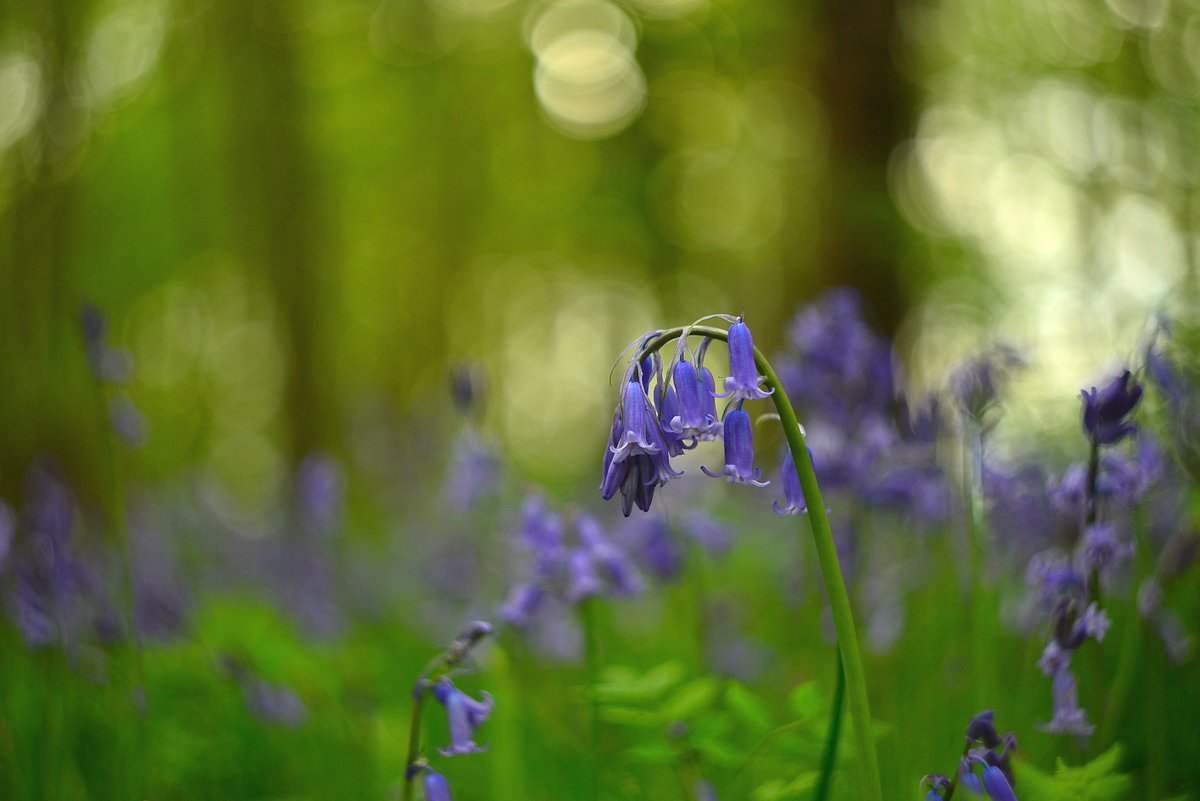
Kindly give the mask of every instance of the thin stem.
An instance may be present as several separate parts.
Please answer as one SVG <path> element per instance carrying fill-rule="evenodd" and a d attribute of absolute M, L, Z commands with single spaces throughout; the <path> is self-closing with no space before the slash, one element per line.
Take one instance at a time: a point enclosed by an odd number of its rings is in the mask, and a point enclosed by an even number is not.
<path fill-rule="evenodd" d="M 844 669 L 848 702 L 856 743 L 863 764 L 864 800 L 882 801 L 880 774 L 871 729 L 871 721 L 865 675 L 850 603 L 823 500 L 799 421 L 782 385 L 768 360 L 755 348 L 756 365 L 766 378 L 766 386 L 773 391 L 772 397 L 792 456 L 807 508 L 807 512 L 832 615 Z M 692 335 L 727 341 L 727 331 L 705 326 L 668 329 L 650 341 L 636 357 L 638 361 L 686 333 Z"/>
<path fill-rule="evenodd" d="M 822 755 L 820 775 L 813 797 L 814 801 L 825 801 L 831 786 L 833 772 L 838 748 L 845 691 L 845 679 L 840 651 L 837 660 L 837 671 L 836 686 L 832 705 L 828 732 Z"/>
<path fill-rule="evenodd" d="M 410 723 L 409 742 L 404 769 L 404 779 L 402 787 L 402 801 L 411 801 L 415 776 L 413 769 L 419 759 L 421 734 L 421 723 L 425 696 L 429 690 L 428 679 L 436 671 L 448 664 L 452 651 L 447 651 L 432 659 L 421 672 L 414 686 L 414 706 Z"/>
<path fill-rule="evenodd" d="M 589 598 L 581 602 L 578 607 L 584 635 L 584 656 L 588 703 L 589 747 L 591 757 L 588 762 L 591 779 L 589 783 L 592 798 L 599 798 L 599 707 L 596 689 L 598 683 L 599 661 L 595 599 Z"/>
<path fill-rule="evenodd" d="M 972 668 L 976 707 L 981 707 L 987 700 L 989 690 L 985 676 L 987 664 L 987 644 L 983 629 L 984 621 L 985 592 L 982 582 L 982 553 L 981 534 L 977 512 L 979 508 L 978 490 L 982 475 L 982 435 L 977 424 L 969 419 L 963 438 L 962 471 L 962 491 L 965 511 L 967 535 L 969 586 L 968 618 L 972 655 Z"/>
<path fill-rule="evenodd" d="M 412 768 L 417 761 L 420 748 L 421 723 L 425 692 L 423 688 L 415 695 L 413 711 L 410 723 L 409 744 L 405 764 L 404 779 L 402 793 L 402 801 L 411 801 L 413 794 L 413 787 L 415 776 L 412 775 Z"/>

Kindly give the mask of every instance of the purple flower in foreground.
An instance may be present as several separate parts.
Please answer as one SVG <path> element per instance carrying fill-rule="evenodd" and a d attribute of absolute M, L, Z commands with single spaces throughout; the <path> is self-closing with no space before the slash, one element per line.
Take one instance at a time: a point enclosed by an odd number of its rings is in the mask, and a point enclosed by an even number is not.
<path fill-rule="evenodd" d="M 715 385 L 711 373 L 702 367 L 699 372 L 691 362 L 682 359 L 673 369 L 673 378 L 678 400 L 677 413 L 670 418 L 663 414 L 664 427 L 684 438 L 699 440 L 713 440 L 720 436 L 721 424 L 715 412 L 714 392 L 709 388 Z"/>
<path fill-rule="evenodd" d="M 1090 439 L 1097 445 L 1113 444 L 1136 431 L 1136 426 L 1126 419 L 1141 399 L 1143 388 L 1135 382 L 1131 384 L 1132 374 L 1127 370 L 1100 391 L 1094 387 L 1089 391 L 1082 391 L 1081 396 L 1084 402 L 1083 425 Z"/>
<path fill-rule="evenodd" d="M 766 378 L 758 373 L 752 336 L 747 326 L 740 319 L 728 329 L 728 349 L 731 375 L 725 379 L 725 393 L 715 397 L 751 400 L 765 399 L 770 396 L 774 390 L 764 391 L 759 387 Z"/>
<path fill-rule="evenodd" d="M 759 481 L 762 475 L 761 470 L 753 466 L 754 456 L 753 452 L 752 425 L 748 414 L 739 407 L 727 412 L 723 425 L 723 434 L 725 450 L 725 466 L 719 475 L 702 466 L 701 470 L 711 477 L 724 477 L 732 483 L 753 485 L 758 487 L 767 486 L 770 482 Z"/>
<path fill-rule="evenodd" d="M 451 745 L 446 748 L 438 749 L 439 753 L 448 757 L 482 752 L 487 749 L 479 747 L 473 740 L 475 730 L 487 720 L 494 706 L 494 700 L 488 692 L 481 693 L 481 701 L 476 701 L 458 690 L 448 678 L 442 678 L 433 689 L 434 698 L 446 708 L 451 739 Z"/>
<path fill-rule="evenodd" d="M 1050 722 L 1038 725 L 1040 729 L 1048 733 L 1059 735 L 1076 735 L 1082 737 L 1090 736 L 1095 727 L 1088 723 L 1086 711 L 1078 706 L 1078 696 L 1075 677 L 1069 672 L 1062 672 L 1055 675 L 1053 683 L 1054 705 L 1054 716 Z"/>
<path fill-rule="evenodd" d="M 609 501 L 619 489 L 623 497 L 622 512 L 628 517 L 634 504 L 644 511 L 649 510 L 656 487 L 681 474 L 671 468 L 667 449 L 655 413 L 650 407 L 643 387 L 636 379 L 626 383 L 621 405 L 614 416 L 613 426 L 603 462 L 602 498 Z"/>

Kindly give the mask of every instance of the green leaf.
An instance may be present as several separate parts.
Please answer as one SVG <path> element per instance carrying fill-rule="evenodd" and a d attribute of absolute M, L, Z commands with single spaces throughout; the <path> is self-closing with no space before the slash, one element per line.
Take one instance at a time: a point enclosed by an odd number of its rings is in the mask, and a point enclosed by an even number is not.
<path fill-rule="evenodd" d="M 656 711 L 624 706 L 608 706 L 600 709 L 599 718 L 607 723 L 638 728 L 656 728 L 662 725 L 662 716 Z"/>
<path fill-rule="evenodd" d="M 789 707 L 797 718 L 804 719 L 818 719 L 824 717 L 827 702 L 814 681 L 808 681 L 793 689 L 788 698 Z"/>
<path fill-rule="evenodd" d="M 684 720 L 709 707 L 715 702 L 719 689 L 717 680 L 709 676 L 705 676 L 693 680 L 678 689 L 661 708 L 663 716 L 668 721 Z"/>
<path fill-rule="evenodd" d="M 649 704 L 658 700 L 683 679 L 685 669 L 677 662 L 666 662 L 639 676 L 636 672 L 626 667 L 617 666 L 606 669 L 603 680 L 593 689 L 600 703 L 628 704 Z"/>
<path fill-rule="evenodd" d="M 1067 766 L 1059 759 L 1053 776 L 1041 772 L 1031 765 L 1022 763 L 1017 766 L 1017 779 L 1019 783 L 1019 797 L 1024 801 L 1126 801 L 1132 788 L 1132 781 L 1128 776 L 1117 772 L 1121 754 L 1119 745 L 1115 745 L 1088 764 L 1077 767 Z"/>
<path fill-rule="evenodd" d="M 764 734 L 772 728 L 772 719 L 766 704 L 744 685 L 737 682 L 731 682 L 725 690 L 725 702 L 730 711 L 748 728 L 754 733 L 760 735 Z"/>

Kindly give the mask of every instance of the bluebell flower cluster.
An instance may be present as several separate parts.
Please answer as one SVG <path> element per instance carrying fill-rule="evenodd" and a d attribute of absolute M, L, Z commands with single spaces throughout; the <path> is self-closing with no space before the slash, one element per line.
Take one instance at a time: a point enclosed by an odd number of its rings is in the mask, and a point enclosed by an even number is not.
<path fill-rule="evenodd" d="M 603 458 L 601 494 L 606 501 L 622 493 L 622 513 L 628 517 L 634 506 L 648 512 L 656 489 L 683 474 L 675 470 L 670 461 L 703 441 L 724 440 L 725 461 L 719 470 L 702 469 L 707 475 L 757 487 L 766 486 L 761 470 L 754 466 L 753 427 L 743 402 L 769 398 L 773 391 L 762 388 L 766 378 L 758 372 L 752 334 L 742 318 L 716 315 L 729 323 L 728 344 L 730 374 L 724 381 L 724 392 L 718 394 L 716 379 L 703 362 L 711 341 L 706 337 L 694 353 L 690 350 L 688 336 L 681 337 L 669 365 L 664 368 L 662 357 L 656 352 L 646 357 L 642 351 L 658 332 L 643 335 L 632 347 L 637 351 L 624 374 L 621 395 Z M 723 415 L 718 415 L 716 401 L 720 399 L 728 401 Z"/>
<path fill-rule="evenodd" d="M 942 410 L 934 398 L 908 398 L 896 373 L 891 342 L 872 331 L 863 319 L 862 299 L 853 289 L 832 290 L 798 313 L 789 328 L 787 346 L 773 361 L 790 398 L 802 412 L 820 484 L 835 512 L 847 497 L 874 508 L 899 513 L 919 527 L 929 529 L 943 524 L 950 515 L 951 489 L 936 459 L 936 444 L 942 429 Z M 789 476 L 792 471 L 783 468 L 785 500 L 776 510 L 799 514 L 804 507 Z"/>
<path fill-rule="evenodd" d="M 956 773 L 953 779 L 941 774 L 928 774 L 921 779 L 921 788 L 924 801 L 940 801 L 951 798 L 956 788 L 960 786 L 973 797 L 986 798 L 996 801 L 1016 801 L 1011 757 L 1018 747 L 1013 733 L 999 735 L 994 724 L 994 711 L 988 710 L 974 717 L 968 724 L 965 734 L 965 747 Z"/>
<path fill-rule="evenodd" d="M 516 629 L 530 629 L 549 607 L 565 604 L 573 605 L 598 596 L 620 598 L 634 597 L 643 591 L 642 580 L 628 553 L 612 541 L 595 518 L 583 513 L 575 514 L 569 524 L 561 515 L 549 509 L 544 498 L 531 494 L 522 508 L 521 541 L 530 558 L 525 579 L 514 587 L 499 611 L 500 618 Z"/>

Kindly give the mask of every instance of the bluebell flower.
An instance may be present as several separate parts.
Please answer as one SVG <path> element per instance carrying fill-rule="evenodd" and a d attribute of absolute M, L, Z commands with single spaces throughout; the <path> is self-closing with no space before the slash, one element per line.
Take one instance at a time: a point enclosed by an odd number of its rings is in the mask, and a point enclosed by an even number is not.
<path fill-rule="evenodd" d="M 534 571 L 539 577 L 548 579 L 557 576 L 565 561 L 567 554 L 561 517 L 548 509 L 543 499 L 536 495 L 530 495 L 523 504 L 521 522 L 521 538 L 523 543 L 534 554 Z"/>
<path fill-rule="evenodd" d="M 896 396 L 890 343 L 872 332 L 862 319 L 862 301 L 856 290 L 844 288 L 830 291 L 798 314 L 789 328 L 790 351 L 775 362 L 782 382 L 793 399 L 809 416 L 827 421 L 846 431 L 852 431 L 867 417 L 886 415 Z"/>
<path fill-rule="evenodd" d="M 1079 707 L 1076 680 L 1068 670 L 1055 675 L 1053 680 L 1054 714 L 1050 722 L 1038 725 L 1040 729 L 1048 733 L 1059 735 L 1074 735 L 1082 737 L 1090 736 L 1095 729 L 1087 720 L 1086 711 Z"/>
<path fill-rule="evenodd" d="M 1045 648 L 1042 655 L 1037 664 L 1044 675 L 1051 677 L 1068 670 L 1070 666 L 1072 657 L 1072 650 L 1061 646 L 1056 639 L 1051 639 Z"/>
<path fill-rule="evenodd" d="M 965 757 L 960 760 L 959 775 L 959 785 L 966 791 L 977 797 L 983 797 L 983 787 L 979 777 L 974 774 L 972 767 L 972 763 L 969 757 Z"/>
<path fill-rule="evenodd" d="M 690 443 L 685 442 L 685 438 L 672 428 L 667 421 L 677 419 L 679 406 L 676 390 L 673 386 L 668 385 L 664 391 L 655 393 L 658 406 L 657 415 L 662 424 L 660 429 L 668 456 L 678 456 L 683 454 L 685 448 L 694 446 L 694 440 Z"/>
<path fill-rule="evenodd" d="M 997 401 L 999 383 L 1007 372 L 1024 364 L 1024 360 L 1016 349 L 1004 344 L 996 344 L 967 361 L 954 371 L 950 380 L 951 395 L 965 415 L 980 422 Z"/>
<path fill-rule="evenodd" d="M 508 599 L 499 609 L 499 615 L 504 621 L 515 628 L 526 629 L 531 625 L 534 616 L 541 607 L 545 597 L 545 590 L 536 583 L 526 583 L 514 587 Z"/>
<path fill-rule="evenodd" d="M 1047 482 L 1047 493 L 1053 508 L 1066 520 L 1075 525 L 1081 524 L 1085 517 L 1088 504 L 1088 468 L 1082 461 L 1071 464 L 1066 470 L 1061 480 Z"/>
<path fill-rule="evenodd" d="M 993 801 L 1018 801 L 1003 771 L 998 767 L 984 762 L 982 779 L 983 788 L 989 798 Z"/>
<path fill-rule="evenodd" d="M 473 740 L 474 733 L 489 717 L 494 706 L 494 700 L 488 692 L 481 692 L 481 701 L 476 701 L 457 689 L 448 678 L 443 677 L 433 689 L 434 696 L 446 709 L 451 740 L 451 745 L 445 748 L 438 749 L 439 753 L 448 757 L 482 752 L 487 749 L 479 747 Z"/>
<path fill-rule="evenodd" d="M 1114 527 L 1105 523 L 1094 523 L 1085 529 L 1082 542 L 1082 549 L 1080 553 L 1080 566 L 1085 571 L 1094 571 L 1100 573 L 1106 573 L 1110 571 L 1131 554 L 1133 549 L 1131 544 L 1122 542 L 1118 536 Z"/>
<path fill-rule="evenodd" d="M 576 522 L 577 533 L 581 548 L 586 551 L 607 580 L 615 596 L 631 597 L 642 593 L 642 584 L 633 566 L 624 551 L 614 545 L 604 536 L 599 524 L 595 519 L 587 515 L 581 515 Z"/>
<path fill-rule="evenodd" d="M 702 466 L 701 470 L 711 477 L 725 477 L 729 482 L 760 487 L 767 486 L 770 482 L 758 481 L 762 474 L 760 469 L 754 467 L 753 439 L 752 426 L 748 413 L 739 408 L 735 408 L 727 412 L 723 424 L 723 434 L 725 454 L 725 466 L 719 475 Z"/>
<path fill-rule="evenodd" d="M 1117 442 L 1136 431 L 1136 426 L 1127 419 L 1142 397 L 1143 389 L 1138 383 L 1131 383 L 1132 374 L 1127 370 L 1100 391 L 1094 388 L 1080 392 L 1084 403 L 1083 416 L 1083 426 L 1090 439 L 1097 445 L 1109 445 Z"/>
<path fill-rule="evenodd" d="M 683 569 L 683 554 L 666 524 L 658 520 L 647 520 L 643 527 L 639 545 L 639 552 L 646 565 L 653 574 L 662 581 L 670 581 L 677 577 Z"/>
<path fill-rule="evenodd" d="M 670 417 L 663 415 L 664 426 L 684 439 L 703 440 L 712 440 L 720 437 L 721 423 L 715 412 L 714 381 L 711 372 L 704 368 L 698 369 L 690 362 L 683 358 L 673 368 L 673 380 L 678 400 L 677 413 Z"/>
<path fill-rule="evenodd" d="M 630 380 L 626 384 L 620 406 L 614 416 L 614 423 L 603 462 L 602 497 L 609 501 L 619 489 L 623 497 L 622 512 L 627 517 L 635 504 L 644 511 L 648 511 L 656 487 L 681 474 L 671 468 L 666 444 L 663 438 L 655 412 L 651 409 L 642 384 L 636 380 Z"/>
<path fill-rule="evenodd" d="M 773 502 L 773 508 L 776 513 L 782 515 L 797 515 L 806 513 L 807 509 L 798 475 L 797 474 L 790 448 L 784 447 L 783 452 L 783 460 L 781 468 L 781 480 L 783 484 L 784 498 L 784 504 L 781 508 L 777 502 Z"/>
<path fill-rule="evenodd" d="M 424 775 L 423 784 L 425 797 L 425 801 L 453 801 L 451 791 L 448 783 L 445 777 L 426 767 Z"/>
<path fill-rule="evenodd" d="M 736 399 L 753 400 L 764 399 L 770 396 L 774 390 L 764 392 L 759 386 L 767 379 L 758 373 L 752 336 L 747 326 L 740 319 L 728 328 L 728 350 L 731 375 L 725 379 L 725 393 L 715 396 L 722 398 L 732 397 Z"/>
<path fill-rule="evenodd" d="M 1001 745 L 1001 739 L 994 725 L 994 710 L 988 710 L 977 715 L 969 722 L 965 732 L 966 739 L 971 742 L 982 742 L 987 748 L 994 748 Z"/>
<path fill-rule="evenodd" d="M 600 595 L 603 590 L 603 586 L 595 570 L 592 556 L 586 549 L 580 548 L 572 551 L 567 560 L 567 582 L 566 597 L 569 602 L 576 603 Z"/>
<path fill-rule="evenodd" d="M 928 788 L 928 791 L 924 797 L 925 801 L 942 801 L 946 792 L 949 788 L 950 784 L 950 780 L 945 776 L 937 774 L 928 774 L 921 779 L 920 786 L 922 790 Z"/>

